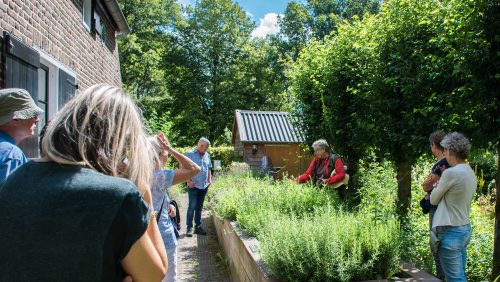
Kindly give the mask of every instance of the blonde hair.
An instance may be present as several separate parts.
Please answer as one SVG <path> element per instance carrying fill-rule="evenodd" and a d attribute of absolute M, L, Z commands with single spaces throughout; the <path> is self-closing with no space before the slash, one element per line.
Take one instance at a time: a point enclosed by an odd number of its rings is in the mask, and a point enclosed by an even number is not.
<path fill-rule="evenodd" d="M 148 189 L 153 169 L 152 156 L 150 146 L 147 141 L 140 112 L 130 96 L 117 87 L 105 84 L 98 84 L 90 87 L 70 100 L 58 113 L 50 123 L 47 129 L 42 143 L 42 147 L 48 159 L 58 163 L 85 166 L 107 175 L 122 177 L 131 180 L 137 187 L 142 194 Z"/>

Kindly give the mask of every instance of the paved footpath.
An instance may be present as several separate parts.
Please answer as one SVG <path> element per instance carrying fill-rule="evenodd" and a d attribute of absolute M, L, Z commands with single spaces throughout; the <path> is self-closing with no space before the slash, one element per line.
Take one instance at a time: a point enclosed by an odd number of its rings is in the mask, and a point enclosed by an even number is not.
<path fill-rule="evenodd" d="M 225 264 L 222 251 L 219 246 L 215 229 L 213 223 L 210 219 L 210 212 L 204 209 L 202 213 L 202 226 L 209 234 L 205 236 L 194 234 L 192 238 L 185 237 L 186 227 L 186 212 L 188 205 L 188 193 L 182 193 L 178 196 L 181 216 L 181 235 L 178 241 L 178 281 L 230 282 L 229 270 Z"/>

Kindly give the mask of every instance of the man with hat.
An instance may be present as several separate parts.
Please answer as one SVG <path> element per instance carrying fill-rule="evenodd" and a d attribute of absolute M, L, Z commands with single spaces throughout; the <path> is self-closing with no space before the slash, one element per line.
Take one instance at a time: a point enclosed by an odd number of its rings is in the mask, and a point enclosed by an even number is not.
<path fill-rule="evenodd" d="M 34 134 L 34 131 L 39 120 L 39 115 L 44 111 L 36 105 L 29 93 L 25 89 L 12 88 L 0 90 L 0 183 L 2 183 L 13 170 L 27 162 L 27 158 L 17 145 L 23 140 Z"/>

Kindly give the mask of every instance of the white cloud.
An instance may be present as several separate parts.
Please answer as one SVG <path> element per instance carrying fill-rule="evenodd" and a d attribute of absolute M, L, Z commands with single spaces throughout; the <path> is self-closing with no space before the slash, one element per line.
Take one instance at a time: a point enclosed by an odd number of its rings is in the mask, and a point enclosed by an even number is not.
<path fill-rule="evenodd" d="M 250 18 L 251 19 L 255 16 L 251 13 L 247 11 L 245 11 L 246 16 Z"/>
<path fill-rule="evenodd" d="M 178 4 L 184 5 L 185 6 L 189 5 L 193 5 L 193 1 L 191 0 L 177 0 Z"/>
<path fill-rule="evenodd" d="M 271 34 L 275 34 L 279 32 L 280 28 L 278 24 L 278 14 L 276 13 L 269 13 L 265 15 L 263 19 L 260 19 L 260 24 L 257 28 L 252 31 L 251 36 L 255 38 L 256 37 L 263 38 L 267 35 Z"/>

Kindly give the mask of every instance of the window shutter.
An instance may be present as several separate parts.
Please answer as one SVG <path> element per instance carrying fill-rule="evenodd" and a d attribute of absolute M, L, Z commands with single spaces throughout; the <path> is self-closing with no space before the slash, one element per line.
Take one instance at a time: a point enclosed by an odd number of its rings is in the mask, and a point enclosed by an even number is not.
<path fill-rule="evenodd" d="M 40 56 L 38 52 L 10 35 L 10 34 L 4 32 L 6 54 L 5 59 L 5 88 L 22 88 L 28 90 L 34 101 L 38 101 L 38 68 L 40 65 Z M 39 156 L 38 147 L 38 130 L 35 130 L 35 134 L 22 141 L 19 145 L 28 158 L 36 158 Z"/>
<path fill-rule="evenodd" d="M 75 77 L 72 76 L 63 70 L 59 68 L 59 94 L 58 105 L 60 110 L 63 107 L 65 103 L 75 96 L 77 87 L 76 81 Z"/>
<path fill-rule="evenodd" d="M 7 88 L 22 88 L 27 90 L 32 96 L 35 101 L 37 100 L 38 86 L 38 69 L 40 65 L 40 56 L 38 52 L 10 35 L 6 33 L 5 38 L 6 47 L 5 86 Z"/>

